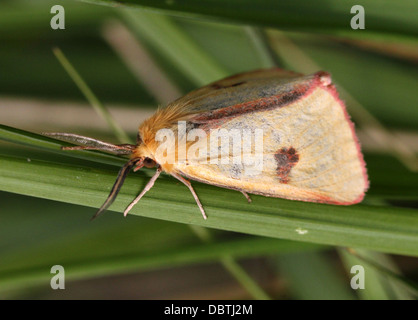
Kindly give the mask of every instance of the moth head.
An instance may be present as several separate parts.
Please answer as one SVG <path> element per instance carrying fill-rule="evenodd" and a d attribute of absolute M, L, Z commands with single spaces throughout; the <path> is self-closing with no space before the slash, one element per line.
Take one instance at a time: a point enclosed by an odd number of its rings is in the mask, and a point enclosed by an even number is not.
<path fill-rule="evenodd" d="M 144 144 L 140 137 L 140 135 L 138 135 L 137 142 L 137 144 L 133 150 L 131 155 L 131 159 L 138 159 L 138 164 L 134 169 L 134 171 L 136 171 L 143 167 L 150 168 L 156 167 L 157 166 L 157 162 L 154 157 L 153 153 L 150 150 L 147 145 Z"/>
<path fill-rule="evenodd" d="M 149 168 L 153 168 L 157 166 L 157 164 L 155 160 L 151 158 L 147 157 L 135 157 L 133 158 L 134 162 L 136 160 L 133 171 L 135 172 L 142 168 L 143 167 Z"/>

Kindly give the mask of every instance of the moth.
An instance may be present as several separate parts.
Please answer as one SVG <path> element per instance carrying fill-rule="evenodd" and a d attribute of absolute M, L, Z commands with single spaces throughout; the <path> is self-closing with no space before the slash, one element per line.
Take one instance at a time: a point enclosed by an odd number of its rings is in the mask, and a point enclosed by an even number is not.
<path fill-rule="evenodd" d="M 305 75 L 276 68 L 241 73 L 212 83 L 194 91 L 174 101 L 158 111 L 139 126 L 136 144 L 117 145 L 70 133 L 47 133 L 48 136 L 76 144 L 76 146 L 62 148 L 66 150 L 100 150 L 120 155 L 127 155 L 131 158 L 121 169 L 107 199 L 92 218 L 97 217 L 113 203 L 127 175 L 131 170 L 136 171 L 143 167 L 156 168 L 156 172 L 136 199 L 125 209 L 124 216 L 151 189 L 161 172 L 167 173 L 186 185 L 192 194 L 204 219 L 208 217 L 197 195 L 188 179 L 239 191 L 251 202 L 248 193 L 294 200 L 340 205 L 349 205 L 361 202 L 369 185 L 365 164 L 354 128 L 344 104 L 340 99 L 329 73 L 321 71 L 311 75 Z"/>

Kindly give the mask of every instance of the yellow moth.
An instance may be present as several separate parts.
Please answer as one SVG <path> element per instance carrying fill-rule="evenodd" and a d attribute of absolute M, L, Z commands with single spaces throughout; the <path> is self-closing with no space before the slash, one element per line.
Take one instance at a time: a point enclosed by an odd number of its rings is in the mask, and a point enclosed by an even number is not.
<path fill-rule="evenodd" d="M 143 167 L 156 167 L 156 172 L 140 194 L 125 210 L 125 215 L 153 185 L 162 170 L 188 186 L 205 220 L 207 214 L 188 179 L 242 192 L 249 202 L 248 193 L 304 201 L 341 205 L 349 205 L 361 202 L 369 185 L 364 161 L 353 125 L 328 73 L 322 71 L 308 76 L 276 68 L 242 73 L 218 81 L 196 90 L 174 101 L 158 111 L 139 126 L 136 145 L 116 145 L 74 134 L 64 133 L 48 133 L 49 136 L 74 143 L 80 146 L 62 148 L 69 150 L 82 149 L 101 150 L 121 155 L 129 155 L 130 159 L 122 168 L 106 201 L 92 218 L 96 217 L 110 206 L 116 197 L 130 169 L 138 170 Z"/>

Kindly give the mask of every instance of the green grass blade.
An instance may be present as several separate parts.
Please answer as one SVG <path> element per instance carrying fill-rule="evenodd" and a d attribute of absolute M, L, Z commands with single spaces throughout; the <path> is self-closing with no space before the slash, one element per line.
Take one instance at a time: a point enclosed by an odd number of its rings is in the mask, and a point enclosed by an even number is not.
<path fill-rule="evenodd" d="M 250 293 L 253 298 L 260 300 L 269 300 L 271 299 L 263 290 L 248 274 L 240 265 L 234 258 L 233 255 L 229 254 L 228 255 L 224 255 L 218 260 L 226 270 Z M 214 240 L 212 235 L 210 231 L 206 228 L 201 227 L 194 225 L 189 225 L 190 228 L 197 237 L 205 243 L 210 243 Z"/>
<path fill-rule="evenodd" d="M 56 57 L 72 79 L 77 86 L 99 115 L 103 118 L 114 133 L 120 143 L 129 143 L 131 140 L 121 127 L 117 123 L 110 114 L 109 112 L 96 96 L 74 67 L 71 64 L 60 49 L 54 47 L 53 51 Z"/>
<path fill-rule="evenodd" d="M 347 272 L 351 272 L 351 267 L 358 264 L 364 268 L 365 284 L 365 288 L 358 291 L 362 299 L 369 300 L 411 300 L 418 297 L 418 284 L 402 275 L 396 265 L 392 260 L 390 256 L 375 252 L 359 249 L 350 249 L 346 250 L 339 250 L 339 253 L 345 265 Z"/>
<path fill-rule="evenodd" d="M 155 14 L 143 11 L 127 10 L 121 10 L 122 15 L 127 21 L 134 32 L 152 43 L 165 58 L 178 68 L 192 81 L 198 86 L 203 86 L 213 81 L 227 76 L 228 72 L 220 66 L 213 57 L 208 54 L 201 48 L 178 26 L 174 23 L 170 17 L 159 14 Z"/>
<path fill-rule="evenodd" d="M 339 252 L 343 262 L 351 278 L 355 274 L 350 274 L 352 266 L 358 265 L 364 267 L 364 289 L 357 289 L 359 296 L 365 300 L 411 300 L 418 297 L 417 284 L 401 275 L 397 269 L 396 265 L 392 262 L 390 257 L 380 253 L 357 249 L 341 250 Z"/>
<path fill-rule="evenodd" d="M 268 39 L 264 31 L 261 29 L 250 27 L 245 27 L 245 30 L 255 49 L 259 58 L 260 63 L 262 68 L 270 68 L 275 66 L 278 67 L 281 65 L 277 56 L 277 55 L 268 43 Z"/>
<path fill-rule="evenodd" d="M 120 214 L 110 213 L 93 223 L 89 223 L 90 208 L 50 202 L 42 199 L 2 193 L 2 223 L 0 227 L 1 258 L 0 269 L 0 297 L 4 298 L 7 291 L 20 288 L 24 291 L 35 285 L 48 288 L 51 275 L 49 271 L 52 265 L 59 263 L 65 267 L 69 287 L 71 286 L 70 281 L 89 277 L 98 277 L 118 273 L 127 273 L 173 267 L 189 264 L 214 262 L 228 255 L 235 258 L 249 258 L 264 255 L 310 250 L 322 250 L 321 246 L 297 242 L 267 238 L 238 235 L 225 239 L 218 233 L 214 234 L 211 243 L 200 243 L 185 225 L 170 223 L 153 219 L 139 219 L 135 217 L 122 218 Z M 53 225 L 55 228 L 45 228 L 45 225 Z"/>
<path fill-rule="evenodd" d="M 297 0 L 278 1 L 272 0 L 204 0 L 200 1 L 190 0 L 175 1 L 157 0 L 125 0 L 122 5 L 132 7 L 158 10 L 180 16 L 190 16 L 220 20 L 230 22 L 238 22 L 249 24 L 302 31 L 335 33 L 339 32 L 348 33 L 355 36 L 364 36 L 364 34 L 379 33 L 402 35 L 416 37 L 418 28 L 416 16 L 417 4 L 414 0 L 403 0 L 395 2 L 388 2 L 383 3 L 379 0 L 363 0 L 361 4 L 365 10 L 366 30 L 351 30 L 350 22 L 354 15 L 350 13 L 352 6 L 356 4 L 348 0 L 333 2 L 326 0 L 311 1 Z M 86 0 L 83 2 L 115 6 L 120 6 L 122 2 L 114 0 Z"/>
<path fill-rule="evenodd" d="M 290 290 L 294 298 L 305 300 L 351 300 L 355 298 L 348 281 L 344 282 L 344 279 L 333 266 L 332 261 L 326 254 L 312 252 L 310 253 L 293 253 L 280 255 L 275 259 L 280 273 L 289 283 Z"/>
<path fill-rule="evenodd" d="M 251 293 L 254 298 L 260 300 L 269 300 L 271 299 L 261 288 L 245 271 L 237 262 L 231 254 L 227 254 L 220 258 L 220 262 L 229 273 L 233 275 L 246 290 Z"/>
<path fill-rule="evenodd" d="M 209 217 L 207 221 L 202 219 L 192 197 L 183 186 L 178 185 L 173 179 L 163 176 L 157 181 L 156 185 L 130 213 L 165 220 L 257 235 L 286 239 L 333 245 L 366 248 L 380 251 L 410 255 L 418 255 L 418 217 L 416 210 L 403 208 L 374 206 L 362 204 L 353 206 L 338 206 L 300 202 L 257 196 L 253 196 L 253 203 L 249 204 L 243 199 L 240 193 L 197 183 L 193 183 Z M 94 207 L 99 207 L 107 196 L 117 174 L 117 170 L 112 171 L 85 167 L 79 167 L 33 160 L 29 162 L 25 159 L 2 156 L 0 162 L 1 190 Z M 122 212 L 143 186 L 147 179 L 142 172 L 129 176 L 123 187 L 118 198 L 112 206 L 111 210 Z"/>

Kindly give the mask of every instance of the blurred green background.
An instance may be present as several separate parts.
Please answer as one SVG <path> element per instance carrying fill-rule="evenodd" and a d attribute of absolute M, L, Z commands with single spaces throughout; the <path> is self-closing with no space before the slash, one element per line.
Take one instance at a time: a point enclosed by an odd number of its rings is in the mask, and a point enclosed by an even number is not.
<path fill-rule="evenodd" d="M 53 30 L 50 25 L 54 1 L 13 0 L 0 2 L 0 299 L 351 299 L 413 299 L 417 297 L 418 265 L 418 110 L 416 97 L 418 49 L 417 39 L 418 25 L 416 1 L 288 1 L 224 0 L 124 1 L 126 7 L 110 0 L 58 1 L 65 8 L 65 30 Z M 42 132 L 72 132 L 118 143 L 118 138 L 103 117 L 89 103 L 53 53 L 52 48 L 60 48 L 115 121 L 133 140 L 140 122 L 161 106 L 189 91 L 210 82 L 238 72 L 276 65 L 303 73 L 325 70 L 331 73 L 354 121 L 364 152 L 371 183 L 371 187 L 363 203 L 355 206 L 341 207 L 254 196 L 250 206 L 239 193 L 197 183 L 195 187 L 210 218 L 204 222 L 187 189 L 169 177 L 163 176 L 126 219 L 120 213 L 142 188 L 152 171 L 144 170 L 128 177 L 119 197 L 109 212 L 93 222 L 88 220 L 105 199 L 124 160 L 94 152 L 67 153 L 60 151 L 58 142 L 41 136 Z M 366 30 L 351 30 L 351 7 L 360 3 L 365 9 Z M 66 290 L 51 290 L 52 265 L 65 266 Z M 366 290 L 351 290 L 352 265 L 362 265 L 365 269 Z"/>

